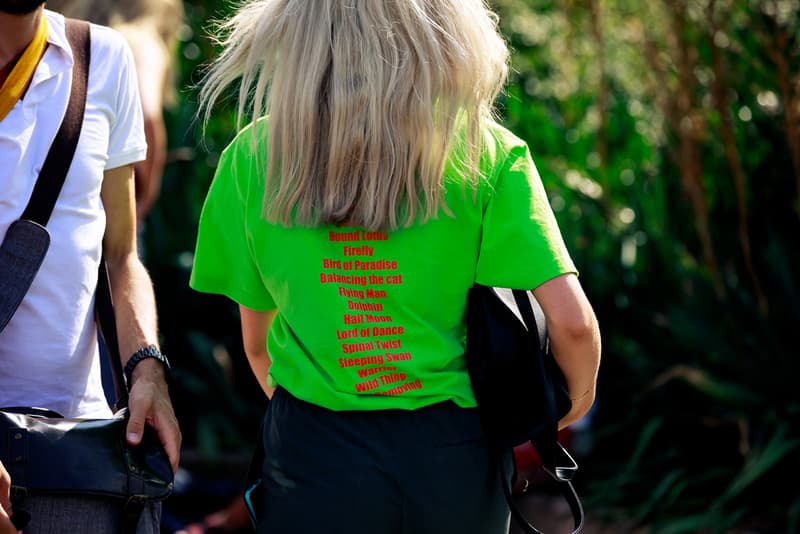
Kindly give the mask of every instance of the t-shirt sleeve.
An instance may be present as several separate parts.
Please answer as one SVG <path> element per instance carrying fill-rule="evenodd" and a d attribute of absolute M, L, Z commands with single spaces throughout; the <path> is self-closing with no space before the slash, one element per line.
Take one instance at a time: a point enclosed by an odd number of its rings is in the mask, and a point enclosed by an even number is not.
<path fill-rule="evenodd" d="M 264 285 L 247 238 L 246 217 L 246 200 L 237 182 L 236 167 L 233 158 L 234 152 L 230 146 L 223 153 L 201 212 L 193 266 L 189 286 L 200 292 L 221 294 L 248 308 L 259 311 L 268 311 L 276 307 L 272 297 Z"/>
<path fill-rule="evenodd" d="M 133 54 L 128 44 L 120 34 L 115 32 L 111 35 L 118 37 L 118 48 L 117 60 L 111 62 L 109 77 L 111 73 L 117 73 L 116 99 L 114 113 L 110 127 L 108 153 L 108 157 L 105 168 L 107 170 L 142 161 L 146 158 L 147 147 L 144 129 L 143 115 Z"/>
<path fill-rule="evenodd" d="M 520 289 L 532 289 L 553 278 L 566 273 L 578 273 L 568 252 L 539 175 L 527 146 L 521 145 L 511 150 L 498 174 L 484 210 L 481 242 L 476 274 L 476 282 L 484 285 Z"/>

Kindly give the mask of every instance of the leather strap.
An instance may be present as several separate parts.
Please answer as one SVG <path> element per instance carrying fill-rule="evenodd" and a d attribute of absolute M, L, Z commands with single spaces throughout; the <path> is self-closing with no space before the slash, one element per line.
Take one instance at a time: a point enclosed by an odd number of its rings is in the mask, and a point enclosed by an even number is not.
<path fill-rule="evenodd" d="M 546 404 L 544 427 L 547 431 L 545 435 L 541 436 L 534 444 L 542 460 L 543 466 L 553 472 L 555 471 L 555 448 L 558 438 L 558 418 L 554 391 L 551 383 L 544 389 Z M 540 349 L 536 359 L 540 374 L 546 381 L 549 377 L 543 358 L 545 345 L 543 343 L 544 338 L 536 320 L 527 291 L 513 290 L 513 295 L 522 318 L 529 332 L 537 337 L 537 345 Z"/>
<path fill-rule="evenodd" d="M 120 520 L 120 527 L 119 534 L 136 534 L 138 529 L 138 525 L 140 517 L 147 503 L 146 499 L 140 498 L 136 496 L 133 496 L 124 504 Z"/>
<path fill-rule="evenodd" d="M 115 389 L 115 402 L 114 407 L 115 411 L 128 406 L 128 391 L 124 381 L 124 373 L 121 362 L 115 316 L 106 261 L 101 257 L 95 301 L 95 315 L 99 330 L 104 342 L 109 361 Z"/>
<path fill-rule="evenodd" d="M 584 511 L 579 497 L 571 481 L 567 480 L 560 480 L 556 479 L 557 485 L 564 498 L 567 502 L 570 508 L 574 523 L 572 534 L 577 534 L 583 529 L 584 521 Z M 511 483 L 501 465 L 499 469 L 500 473 L 502 486 L 511 512 L 512 517 L 517 525 L 527 534 L 544 534 L 533 525 L 532 525 L 522 512 L 511 493 Z"/>
<path fill-rule="evenodd" d="M 40 172 L 30 200 L 21 218 L 34 221 L 43 226 L 47 224 L 72 162 L 80 136 L 85 111 L 90 59 L 90 47 L 89 26 L 88 22 L 66 19 L 66 33 L 72 49 L 74 58 L 70 98 L 65 115 Z"/>

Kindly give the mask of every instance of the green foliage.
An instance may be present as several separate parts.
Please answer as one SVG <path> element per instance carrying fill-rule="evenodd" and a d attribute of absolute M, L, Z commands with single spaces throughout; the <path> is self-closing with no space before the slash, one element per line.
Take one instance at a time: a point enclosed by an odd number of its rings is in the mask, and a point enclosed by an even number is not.
<path fill-rule="evenodd" d="M 498 108 L 503 121 L 529 143 L 564 234 L 601 323 L 604 348 L 599 395 L 593 421 L 595 448 L 582 460 L 578 480 L 590 511 L 603 510 L 652 527 L 654 532 L 726 532 L 747 527 L 758 532 L 796 532 L 800 518 L 800 502 L 795 493 L 779 491 L 799 469 L 800 403 L 795 384 L 800 369 L 795 334 L 800 321 L 800 241 L 800 133 L 800 92 L 799 0 L 495 0 L 503 31 L 513 49 L 513 71 Z M 180 370 L 174 390 L 188 445 L 212 454 L 248 449 L 253 419 L 263 407 L 240 348 L 237 310 L 223 299 L 195 294 L 187 286 L 197 219 L 219 153 L 236 131 L 232 110 L 223 102 L 202 136 L 193 120 L 200 65 L 216 52 L 206 37 L 209 20 L 232 9 L 209 0 L 186 0 L 188 18 L 179 65 L 180 104 L 168 114 L 173 160 L 165 177 L 161 200 L 147 224 L 146 260 L 156 284 L 165 346 Z"/>

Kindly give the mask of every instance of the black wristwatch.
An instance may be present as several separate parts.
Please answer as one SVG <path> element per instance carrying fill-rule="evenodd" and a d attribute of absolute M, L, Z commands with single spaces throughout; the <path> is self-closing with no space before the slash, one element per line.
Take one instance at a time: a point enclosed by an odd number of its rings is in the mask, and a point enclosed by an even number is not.
<path fill-rule="evenodd" d="M 155 359 L 162 363 L 166 377 L 168 378 L 171 368 L 167 357 L 154 345 L 149 345 L 136 351 L 127 362 L 124 368 L 124 373 L 126 381 L 127 387 L 130 388 L 132 383 L 132 374 L 136 366 L 142 361 L 149 358 Z"/>

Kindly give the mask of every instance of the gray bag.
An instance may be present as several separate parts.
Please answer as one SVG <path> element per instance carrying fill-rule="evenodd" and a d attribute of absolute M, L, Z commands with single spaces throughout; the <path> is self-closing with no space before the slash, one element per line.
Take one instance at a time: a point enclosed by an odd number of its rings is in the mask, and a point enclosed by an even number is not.
<path fill-rule="evenodd" d="M 35 222 L 28 220 L 18 220 L 11 224 L 0 247 L 0 306 L 0 333 L 5 328 L 30 287 L 44 259 L 50 244 L 50 235 L 45 227 Z"/>

